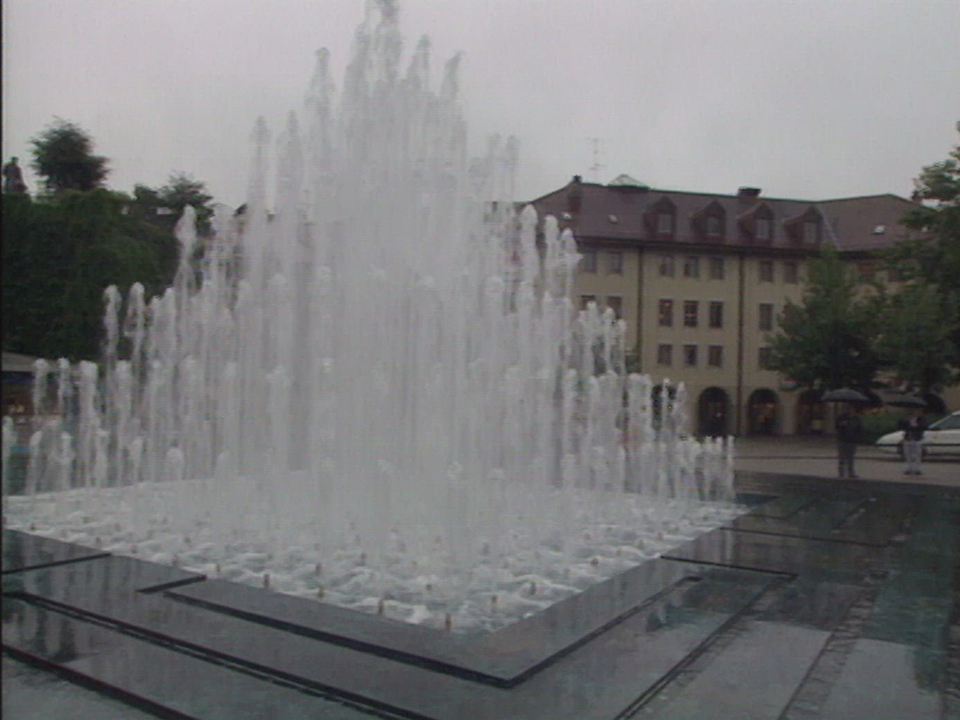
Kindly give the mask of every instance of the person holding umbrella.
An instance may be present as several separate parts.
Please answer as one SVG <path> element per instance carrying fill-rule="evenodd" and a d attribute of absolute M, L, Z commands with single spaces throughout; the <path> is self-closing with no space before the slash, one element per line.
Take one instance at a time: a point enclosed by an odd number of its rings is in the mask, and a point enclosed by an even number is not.
<path fill-rule="evenodd" d="M 842 411 L 836 418 L 835 425 L 838 447 L 839 476 L 842 480 L 845 476 L 851 479 L 858 479 L 854 469 L 854 463 L 857 446 L 862 437 L 863 427 L 859 412 L 859 405 L 847 403 Z"/>
<path fill-rule="evenodd" d="M 858 391 L 847 388 L 841 388 L 824 393 L 820 401 L 843 403 L 843 409 L 836 418 L 835 427 L 838 449 L 839 478 L 858 479 L 854 467 L 854 463 L 857 446 L 861 439 L 863 427 L 859 412 L 860 405 L 870 401 L 867 397 Z"/>
<path fill-rule="evenodd" d="M 903 400 L 889 404 L 910 408 L 910 413 L 898 422 L 898 429 L 903 432 L 903 453 L 907 468 L 903 474 L 912 475 L 921 475 L 922 449 L 922 442 L 926 426 L 926 422 L 922 415 L 926 403 L 918 398 L 920 404 L 908 404 Z"/>

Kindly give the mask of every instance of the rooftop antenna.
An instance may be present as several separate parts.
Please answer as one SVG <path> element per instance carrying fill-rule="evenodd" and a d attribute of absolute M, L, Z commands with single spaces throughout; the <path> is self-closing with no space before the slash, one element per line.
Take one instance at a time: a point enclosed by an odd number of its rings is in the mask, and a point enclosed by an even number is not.
<path fill-rule="evenodd" d="M 601 139 L 596 137 L 592 137 L 587 139 L 591 145 L 593 162 L 588 168 L 591 180 L 595 182 L 600 182 L 600 172 L 606 167 L 600 163 L 601 147 Z"/>

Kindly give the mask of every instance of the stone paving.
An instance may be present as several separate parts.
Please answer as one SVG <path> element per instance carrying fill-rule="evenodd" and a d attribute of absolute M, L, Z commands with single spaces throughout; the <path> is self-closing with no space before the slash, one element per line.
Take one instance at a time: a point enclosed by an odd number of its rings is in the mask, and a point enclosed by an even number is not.
<path fill-rule="evenodd" d="M 837 478 L 838 465 L 835 440 L 828 437 L 790 437 L 782 437 L 737 439 L 735 468 L 739 472 L 759 472 L 777 474 L 791 474 L 822 478 Z M 896 455 L 884 452 L 872 446 L 866 445 L 858 447 L 855 463 L 855 470 L 860 479 L 867 480 L 960 487 L 960 455 L 931 458 L 924 462 L 921 476 L 904 475 L 905 465 Z"/>

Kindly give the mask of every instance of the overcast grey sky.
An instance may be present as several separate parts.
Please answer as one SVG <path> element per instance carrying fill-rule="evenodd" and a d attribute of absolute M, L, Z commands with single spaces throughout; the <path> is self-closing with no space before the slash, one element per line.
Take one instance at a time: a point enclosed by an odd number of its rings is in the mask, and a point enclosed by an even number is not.
<path fill-rule="evenodd" d="M 727 193 L 742 185 L 760 186 L 768 196 L 812 199 L 889 192 L 907 196 L 920 166 L 943 159 L 958 139 L 954 127 L 960 113 L 960 0 L 401 0 L 401 24 L 407 55 L 423 33 L 432 39 L 434 78 L 451 53 L 464 51 L 461 86 L 473 145 L 479 148 L 491 132 L 517 135 L 522 143 L 518 195 L 527 200 L 564 185 L 575 172 L 604 183 L 623 171 L 656 187 Z M 3 7 L 3 156 L 19 155 L 25 170 L 30 161 L 29 140 L 57 116 L 77 122 L 95 138 L 97 152 L 110 158 L 109 186 L 129 192 L 136 181 L 158 186 L 176 169 L 205 181 L 217 199 L 235 206 L 245 199 L 251 126 L 263 114 L 276 133 L 290 109 L 300 109 L 318 47 L 331 49 L 338 86 L 365 0 L 4 0 Z"/>

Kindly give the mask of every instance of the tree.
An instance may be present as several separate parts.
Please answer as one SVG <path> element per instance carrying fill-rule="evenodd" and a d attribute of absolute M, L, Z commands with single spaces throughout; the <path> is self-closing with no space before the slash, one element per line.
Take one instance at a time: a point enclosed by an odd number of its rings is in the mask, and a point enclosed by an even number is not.
<path fill-rule="evenodd" d="M 57 194 L 66 190 L 90 191 L 101 186 L 108 173 L 106 157 L 92 155 L 93 143 L 89 135 L 78 126 L 73 123 L 58 118 L 44 131 L 32 140 L 34 160 L 31 165 L 37 173 L 44 178 L 44 184 L 48 193 Z"/>
<path fill-rule="evenodd" d="M 873 348 L 876 331 L 874 305 L 868 301 L 857 299 L 857 284 L 849 270 L 840 259 L 834 247 L 827 247 L 821 257 L 810 261 L 808 282 L 800 305 L 789 302 L 778 320 L 778 329 L 770 339 L 771 355 L 768 366 L 807 388 L 869 387 L 881 363 Z"/>
<path fill-rule="evenodd" d="M 197 214 L 197 232 L 200 237 L 208 237 L 211 233 L 211 219 L 214 213 L 212 203 L 213 197 L 207 193 L 204 182 L 194 180 L 191 175 L 181 172 L 175 172 L 170 175 L 166 184 L 158 189 L 139 184 L 134 187 L 134 213 L 147 222 L 172 232 L 187 205 L 193 206 Z"/>
<path fill-rule="evenodd" d="M 954 374 L 951 369 L 960 359 L 960 355 L 950 338 L 959 317 L 956 305 L 943 303 L 940 290 L 937 286 L 920 282 L 910 282 L 891 295 L 878 296 L 878 308 L 882 319 L 875 348 L 883 363 L 896 373 L 898 380 L 924 393 L 936 391 L 952 381 Z"/>
<path fill-rule="evenodd" d="M 960 320 L 957 309 L 960 305 L 960 145 L 957 145 L 946 160 L 925 166 L 916 180 L 913 199 L 924 204 L 904 216 L 904 224 L 918 233 L 917 237 L 899 243 L 884 255 L 885 263 L 905 281 L 900 291 L 889 296 L 883 309 L 885 318 L 882 350 L 892 368 L 904 380 L 925 391 L 956 381 L 956 374 L 949 371 L 960 359 Z M 919 357 L 922 353 L 928 366 L 922 373 L 918 369 Z M 924 314 L 911 307 L 918 302 L 924 309 Z"/>
<path fill-rule="evenodd" d="M 171 234 L 124 213 L 130 198 L 101 188 L 89 192 L 65 191 L 49 202 L 33 202 L 28 196 L 3 194 L 2 256 L 3 350 L 51 358 L 95 359 L 99 356 L 103 318 L 103 293 L 106 287 L 115 283 L 124 294 L 133 282 L 143 282 L 148 294 L 159 293 L 171 283 L 178 261 L 178 243 Z"/>

